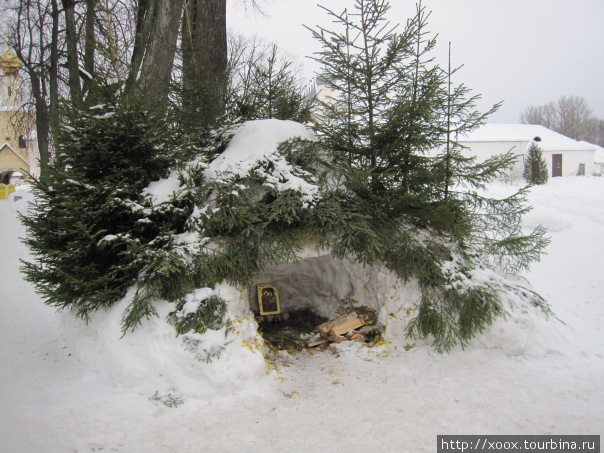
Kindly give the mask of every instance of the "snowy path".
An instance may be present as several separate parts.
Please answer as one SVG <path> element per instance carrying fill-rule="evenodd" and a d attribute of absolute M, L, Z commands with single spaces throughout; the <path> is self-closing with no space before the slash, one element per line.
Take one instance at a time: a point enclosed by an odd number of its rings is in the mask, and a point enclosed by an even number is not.
<path fill-rule="evenodd" d="M 15 236 L 24 234 L 7 202 L 0 202 L 1 253 L 0 315 L 0 453 L 177 452 L 359 452 L 374 451 L 435 452 L 437 434 L 604 434 L 604 282 L 601 264 L 604 257 L 604 178 L 557 178 L 544 187 L 535 188 L 530 198 L 536 209 L 526 218 L 529 226 L 542 223 L 550 229 L 552 240 L 548 255 L 528 275 L 535 289 L 546 297 L 563 324 L 555 320 L 546 321 L 529 313 L 510 316 L 507 321 L 501 320 L 464 350 L 441 356 L 424 344 L 415 344 L 408 352 L 400 345 L 381 358 L 379 351 L 346 350 L 338 357 L 328 353 L 303 353 L 281 359 L 278 371 L 242 390 L 221 390 L 213 397 L 185 399 L 181 406 L 173 409 L 153 401 L 142 378 L 139 389 L 128 377 L 110 377 L 111 360 L 124 360 L 97 350 L 99 360 L 79 360 L 76 348 L 89 339 L 72 335 L 65 330 L 66 316 L 44 306 L 18 272 L 20 258 L 28 253 Z M 148 369 L 149 376 L 163 372 L 161 363 Z M 506 191 L 502 184 L 492 190 Z"/>

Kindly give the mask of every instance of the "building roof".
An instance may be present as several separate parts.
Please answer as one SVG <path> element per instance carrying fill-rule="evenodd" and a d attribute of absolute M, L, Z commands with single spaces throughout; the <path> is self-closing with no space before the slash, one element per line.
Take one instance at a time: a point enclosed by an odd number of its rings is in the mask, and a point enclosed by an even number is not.
<path fill-rule="evenodd" d="M 526 142 L 528 143 L 536 139 L 542 151 L 595 151 L 596 146 L 584 142 L 580 142 L 553 131 L 543 126 L 538 125 L 520 124 L 503 124 L 489 123 L 464 137 L 460 138 L 460 142 Z"/>
<path fill-rule="evenodd" d="M 0 67 L 5 74 L 15 74 L 23 65 L 21 61 L 17 57 L 9 46 L 7 46 L 6 50 L 0 58 Z"/>
<path fill-rule="evenodd" d="M 597 164 L 604 164 L 604 148 L 597 145 L 594 145 L 595 149 L 596 149 L 595 153 L 594 162 Z"/>
<path fill-rule="evenodd" d="M 14 154 L 28 166 L 29 169 L 29 164 L 26 159 L 17 152 L 12 146 L 9 142 L 5 142 L 2 144 L 0 144 L 0 152 L 1 152 L 6 148 L 11 152 Z"/>

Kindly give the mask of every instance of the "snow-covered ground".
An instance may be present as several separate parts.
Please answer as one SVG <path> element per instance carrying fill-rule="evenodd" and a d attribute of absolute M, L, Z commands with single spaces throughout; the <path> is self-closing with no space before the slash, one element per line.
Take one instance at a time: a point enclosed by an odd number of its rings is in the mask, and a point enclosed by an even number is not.
<path fill-rule="evenodd" d="M 525 218 L 528 227 L 544 224 L 553 238 L 547 254 L 526 276 L 551 305 L 557 317 L 548 320 L 533 310 L 515 310 L 466 347 L 441 356 L 421 341 L 370 349 L 347 343 L 337 355 L 329 352 L 304 352 L 294 355 L 283 354 L 268 374 L 254 345 L 225 348 L 220 359 L 207 363 L 195 360 L 165 322 L 156 318 L 120 340 L 120 309 L 98 314 L 87 327 L 68 313 L 58 313 L 45 306 L 19 272 L 20 260 L 29 254 L 18 238 L 24 235 L 15 210 L 24 209 L 23 202 L 0 201 L 0 453 L 175 452 L 364 452 L 368 451 L 435 452 L 438 434 L 604 434 L 604 268 L 604 178 L 554 178 L 545 186 L 534 188 L 529 198 L 535 209 Z M 494 184 L 490 191 L 503 195 L 511 189 L 506 184 Z M 159 308 L 164 315 L 169 306 Z"/>

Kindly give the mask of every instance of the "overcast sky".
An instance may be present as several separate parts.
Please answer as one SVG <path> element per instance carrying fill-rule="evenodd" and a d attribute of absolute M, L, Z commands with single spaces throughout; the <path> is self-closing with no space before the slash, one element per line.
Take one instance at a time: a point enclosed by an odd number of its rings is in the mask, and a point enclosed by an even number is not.
<path fill-rule="evenodd" d="M 464 65 L 457 77 L 457 83 L 462 82 L 483 98 L 479 106 L 482 111 L 499 101 L 504 101 L 503 107 L 490 118 L 491 122 L 518 122 L 520 113 L 529 105 L 539 105 L 571 95 L 585 98 L 596 117 L 604 119 L 604 0 L 423 0 L 423 4 L 431 13 L 428 29 L 438 36 L 439 47 L 434 55 L 444 66 L 449 40 L 452 44 L 453 66 Z M 296 57 L 303 65 L 308 79 L 318 69 L 315 63 L 305 57 L 320 49 L 304 26 L 327 25 L 326 17 L 317 2 L 337 12 L 354 5 L 354 0 L 259 0 L 265 15 L 243 8 L 244 0 L 230 0 L 228 4 L 227 23 L 232 31 L 248 35 L 257 35 L 270 42 L 276 42 L 281 49 Z M 389 18 L 391 22 L 404 24 L 415 10 L 415 0 L 393 0 Z"/>

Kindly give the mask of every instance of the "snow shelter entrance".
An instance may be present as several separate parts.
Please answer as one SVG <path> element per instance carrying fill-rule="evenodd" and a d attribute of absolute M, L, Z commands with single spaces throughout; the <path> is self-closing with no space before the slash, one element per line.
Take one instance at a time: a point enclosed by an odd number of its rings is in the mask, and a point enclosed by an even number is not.
<path fill-rule="evenodd" d="M 297 262 L 270 266 L 253 279 L 248 289 L 250 308 L 257 317 L 260 332 L 271 344 L 279 349 L 299 349 L 296 345 L 296 340 L 302 336 L 307 338 L 317 335 L 315 329 L 321 324 L 341 318 L 345 313 L 363 316 L 370 313 L 373 319 L 371 333 L 367 337 L 369 341 L 382 331 L 378 323 L 380 307 L 387 297 L 384 291 L 387 287 L 389 292 L 394 285 L 391 273 L 381 271 L 376 267 L 366 266 L 347 260 L 339 260 L 327 255 L 302 259 Z"/>
<path fill-rule="evenodd" d="M 561 177 L 562 175 L 562 154 L 553 154 L 552 157 L 552 177 Z"/>
<path fill-rule="evenodd" d="M 262 294 L 273 287 L 277 290 L 279 309 L 278 313 L 285 315 L 297 310 L 307 309 L 323 317 L 329 318 L 334 316 L 341 301 L 347 298 L 355 298 L 355 291 L 354 276 L 350 264 L 345 261 L 335 259 L 330 256 L 322 256 L 302 259 L 298 262 L 269 266 L 251 282 L 249 289 L 250 301 L 250 307 L 254 313 L 261 316 L 265 314 L 269 316 L 273 312 L 262 309 Z"/>

